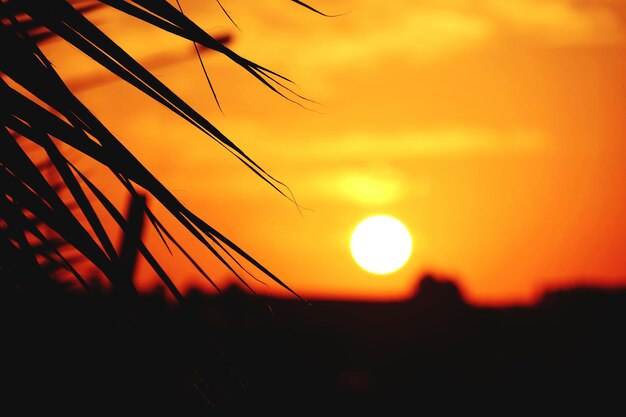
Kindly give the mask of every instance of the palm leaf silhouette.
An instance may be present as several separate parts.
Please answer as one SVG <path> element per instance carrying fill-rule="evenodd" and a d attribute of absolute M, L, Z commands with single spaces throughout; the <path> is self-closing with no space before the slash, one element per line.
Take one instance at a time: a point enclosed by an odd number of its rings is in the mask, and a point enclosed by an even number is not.
<path fill-rule="evenodd" d="M 292 199 L 285 185 L 272 176 L 204 117 L 174 93 L 92 23 L 84 14 L 96 8 L 110 7 L 227 57 L 271 90 L 296 103 L 300 97 L 288 88 L 288 79 L 237 54 L 197 25 L 165 0 L 102 0 L 98 1 L 36 0 L 0 0 L 0 86 L 2 129 L 0 133 L 0 176 L 2 183 L 0 242 L 1 247 L 0 272 L 17 280 L 19 275 L 45 280 L 47 266 L 40 258 L 56 259 L 86 288 L 87 282 L 58 251 L 41 251 L 52 244 L 41 231 L 43 226 L 53 231 L 61 241 L 71 246 L 100 271 L 115 287 L 135 291 L 131 279 L 121 279 L 120 267 L 124 253 L 118 253 L 96 209 L 97 202 L 124 231 L 130 230 L 129 225 L 112 200 L 66 157 L 61 148 L 70 149 L 107 168 L 135 201 L 145 192 L 162 205 L 201 243 L 251 290 L 241 272 L 251 267 L 295 294 L 287 285 L 250 255 L 182 204 L 98 119 L 68 88 L 37 44 L 58 37 L 69 43 L 106 69 L 158 102 L 217 142 L 238 159 L 263 181 L 288 198 Z M 60 197 L 58 187 L 48 181 L 25 148 L 25 144 L 34 144 L 40 148 L 71 196 L 72 204 Z M 165 244 L 172 243 L 216 289 L 215 283 L 148 207 L 142 206 L 142 210 Z M 134 246 L 178 300 L 183 297 L 152 252 L 137 238 Z M 299 1 L 291 0 L 316 12 L 322 13 Z"/>

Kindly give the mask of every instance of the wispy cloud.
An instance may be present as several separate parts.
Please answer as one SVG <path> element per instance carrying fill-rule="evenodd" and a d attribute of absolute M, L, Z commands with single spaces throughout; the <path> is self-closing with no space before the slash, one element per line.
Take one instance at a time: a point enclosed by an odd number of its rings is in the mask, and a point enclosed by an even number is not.
<path fill-rule="evenodd" d="M 315 196 L 316 200 L 324 199 L 328 201 L 334 201 L 368 207 L 387 207 L 406 199 L 417 196 L 422 197 L 428 195 L 431 190 L 430 184 L 426 177 L 415 175 L 410 175 L 390 165 L 381 164 L 377 166 L 368 166 L 364 168 L 347 168 L 329 169 L 322 172 L 316 172 L 312 173 L 300 181 L 300 187 Z"/>
<path fill-rule="evenodd" d="M 379 25 L 363 27 L 347 36 L 337 36 L 323 44 L 318 44 L 303 56 L 308 60 L 322 62 L 326 65 L 341 65 L 345 64 L 366 65 L 383 58 L 400 54 L 420 63 L 434 60 L 473 46 L 490 37 L 493 29 L 489 22 L 480 17 L 457 11 L 440 9 L 412 11 L 395 16 L 394 20 L 382 18 Z"/>
<path fill-rule="evenodd" d="M 443 127 L 438 129 L 405 131 L 395 133 L 351 132 L 335 137 L 311 137 L 295 142 L 284 142 L 267 153 L 259 156 L 269 159 L 297 158 L 302 161 L 338 161 L 381 160 L 459 156 L 471 158 L 480 155 L 492 155 L 496 156 L 519 153 L 535 153 L 547 150 L 549 146 L 546 136 L 539 131 L 529 130 L 476 128 L 472 127 Z"/>
<path fill-rule="evenodd" d="M 291 66 L 307 68 L 314 75 L 315 71 L 341 67 L 370 65 L 381 59 L 396 55 L 409 56 L 417 62 L 428 62 L 477 45 L 492 35 L 493 28 L 490 22 L 482 16 L 452 7 L 414 5 L 413 1 L 403 1 L 390 4 L 377 1 L 348 2 L 356 7 L 349 13 L 335 19 L 325 20 L 315 17 L 299 20 L 300 25 L 296 28 L 289 25 L 276 25 L 271 18 L 248 21 L 246 27 L 254 32 L 263 33 L 267 44 L 273 46 L 263 53 L 263 57 L 279 63 L 287 63 Z M 298 42 L 293 42 L 291 36 L 297 36 Z"/>
<path fill-rule="evenodd" d="M 277 8 L 283 7 L 282 1 L 268 2 L 270 6 L 264 3 L 252 7 L 261 18 L 243 18 L 241 42 L 234 45 L 246 55 L 259 58 L 263 63 L 287 73 L 310 91 L 315 90 L 318 96 L 332 87 L 327 76 L 331 74 L 357 72 L 373 67 L 387 66 L 388 70 L 397 73 L 400 65 L 411 68 L 432 64 L 458 54 L 483 48 L 511 48 L 511 40 L 515 41 L 515 47 L 526 45 L 536 48 L 549 48 L 553 47 L 626 44 L 623 17 L 614 0 L 600 0 L 581 2 L 569 0 L 424 0 L 417 2 L 410 0 L 397 0 L 393 4 L 372 0 L 333 2 L 332 12 L 351 11 L 341 17 L 330 19 L 294 11 L 294 15 L 283 16 L 277 21 L 268 11 L 274 3 Z M 264 40 L 262 44 L 255 40 L 256 34 Z"/>
<path fill-rule="evenodd" d="M 609 2 L 601 1 L 595 1 L 585 2 L 585 6 L 581 8 L 581 3 L 568 0 L 484 0 L 484 11 L 490 15 L 495 21 L 500 23 L 502 32 L 511 32 L 527 36 L 532 40 L 541 41 L 549 45 L 612 44 L 625 41 L 623 26 L 617 11 Z"/>
<path fill-rule="evenodd" d="M 304 186 L 313 190 L 318 198 L 333 200 L 341 200 L 368 206 L 376 206 L 392 204 L 399 200 L 406 192 L 406 178 L 399 171 L 387 166 L 369 167 L 367 169 L 347 168 L 326 171 L 311 174 L 304 182 Z"/>

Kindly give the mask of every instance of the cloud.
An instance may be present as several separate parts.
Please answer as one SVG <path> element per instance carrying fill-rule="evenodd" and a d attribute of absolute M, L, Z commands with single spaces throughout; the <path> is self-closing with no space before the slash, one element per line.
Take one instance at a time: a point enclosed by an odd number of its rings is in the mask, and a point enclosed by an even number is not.
<path fill-rule="evenodd" d="M 390 160 L 395 159 L 445 157 L 457 156 L 468 157 L 491 155 L 495 156 L 520 153 L 535 153 L 545 151 L 548 147 L 547 138 L 540 132 L 532 130 L 512 129 L 495 129 L 468 127 L 444 127 L 430 130 L 414 130 L 395 133 L 351 132 L 333 138 L 311 138 L 295 142 L 286 142 L 274 148 L 266 155 L 258 155 L 268 160 L 276 158 L 281 159 L 296 158 L 301 161 L 323 161 L 327 162 L 344 161 Z"/>
<path fill-rule="evenodd" d="M 257 143 L 268 143 L 272 140 L 273 146 L 257 146 L 250 154 L 265 167 L 282 167 L 279 177 L 297 185 L 296 189 L 301 195 L 316 196 L 311 198 L 333 201 L 341 201 L 362 206 L 378 207 L 396 203 L 411 196 L 423 196 L 429 193 L 429 185 L 424 178 L 403 171 L 399 166 L 407 166 L 401 161 L 443 161 L 455 158 L 499 157 L 513 155 L 530 155 L 548 152 L 552 149 L 548 138 L 542 132 L 530 129 L 499 129 L 463 126 L 434 128 L 426 130 L 412 129 L 392 134 L 360 131 L 348 132 L 335 136 L 318 137 L 312 134 L 295 139 L 288 137 L 279 137 L 267 127 L 248 122 L 239 133 L 244 137 L 254 136 Z M 268 190 L 258 186 L 257 179 L 243 168 L 235 171 L 217 169 L 209 176 L 201 176 L 194 182 L 199 188 L 208 187 L 219 194 L 228 195 L 260 195 Z M 227 156 L 206 152 L 200 152 L 196 150 L 183 155 L 185 169 L 184 176 L 191 172 L 203 172 L 208 165 L 214 168 L 230 161 Z M 176 171 L 168 176 L 176 177 Z"/>
<path fill-rule="evenodd" d="M 598 0 L 581 3 L 573 0 L 420 0 L 399 0 L 392 3 L 375 0 L 343 1 L 318 6 L 333 13 L 349 11 L 346 15 L 329 19 L 296 9 L 278 13 L 274 10 L 285 9 L 282 1 L 255 2 L 242 16 L 242 32 L 234 47 L 242 54 L 290 76 L 309 91 L 314 91 L 318 99 L 335 88 L 333 75 L 360 72 L 376 66 L 386 66 L 391 73 L 402 66 L 410 70 L 435 63 L 466 52 L 491 48 L 506 50 L 527 46 L 534 48 L 626 44 L 626 38 L 618 9 L 613 0 Z"/>
<path fill-rule="evenodd" d="M 591 44 L 610 44 L 624 42 L 623 26 L 615 9 L 606 2 L 599 1 L 586 2 L 586 7 L 580 7 L 580 4 L 569 0 L 484 0 L 485 12 L 491 14 L 494 20 L 501 23 L 502 31 L 517 33 L 548 44 L 557 46 Z"/>
<path fill-rule="evenodd" d="M 326 170 L 312 174 L 301 183 L 302 188 L 308 190 L 319 199 L 325 199 L 329 201 L 340 201 L 370 207 L 379 207 L 388 206 L 414 196 L 427 196 L 430 192 L 430 185 L 426 178 L 414 175 L 408 176 L 405 172 L 385 164 L 376 166 L 369 166 L 365 168 L 344 168 Z"/>
<path fill-rule="evenodd" d="M 278 21 L 269 17 L 245 21 L 247 30 L 258 34 L 265 45 L 271 45 L 258 54 L 274 62 L 280 67 L 288 66 L 306 69 L 310 74 L 319 75 L 314 71 L 355 66 L 373 65 L 379 60 L 398 55 L 409 56 L 418 63 L 429 62 L 476 45 L 491 36 L 493 28 L 488 20 L 481 16 L 458 8 L 434 6 L 422 7 L 411 1 L 397 2 L 393 4 L 376 1 L 353 2 L 355 7 L 350 13 L 334 19 L 321 19 L 317 16 L 301 16 L 295 13 L 292 18 L 298 22 L 297 26 L 285 22 L 284 16 Z M 254 54 L 260 44 L 253 45 L 253 39 L 242 37 L 242 49 Z M 263 14 L 263 10 L 257 9 L 258 13 Z M 337 4 L 335 8 L 343 7 Z"/>
<path fill-rule="evenodd" d="M 360 29 L 347 36 L 338 36 L 327 42 L 321 43 L 306 51 L 307 59 L 321 61 L 328 65 L 340 65 L 352 63 L 354 65 L 368 65 L 390 56 L 399 55 L 406 56 L 419 63 L 429 62 L 478 44 L 490 36 L 493 29 L 485 19 L 454 10 L 413 10 L 406 13 L 398 13 L 394 18 L 388 17 L 369 20 L 369 25 L 361 25 Z"/>
<path fill-rule="evenodd" d="M 307 181 L 318 197 L 334 200 L 340 199 L 366 206 L 386 205 L 398 201 L 406 190 L 405 178 L 398 172 L 390 167 L 370 167 L 366 169 L 346 169 L 330 170 L 312 174 Z"/>

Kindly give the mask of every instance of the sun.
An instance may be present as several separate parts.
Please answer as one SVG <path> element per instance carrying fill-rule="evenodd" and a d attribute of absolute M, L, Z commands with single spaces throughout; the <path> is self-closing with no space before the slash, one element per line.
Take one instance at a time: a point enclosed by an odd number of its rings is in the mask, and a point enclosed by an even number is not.
<path fill-rule="evenodd" d="M 384 215 L 380 215 L 367 218 L 358 224 L 352 235 L 350 244 L 352 255 L 358 265 L 368 272 L 376 274 L 388 274 L 401 268 L 408 260 L 412 251 L 412 240 L 408 229 L 398 220 L 392 217 Z"/>

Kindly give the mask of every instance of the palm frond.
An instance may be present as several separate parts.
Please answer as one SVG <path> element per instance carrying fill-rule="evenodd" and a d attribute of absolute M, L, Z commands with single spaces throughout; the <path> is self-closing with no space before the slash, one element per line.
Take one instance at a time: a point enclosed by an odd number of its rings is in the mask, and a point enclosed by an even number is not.
<path fill-rule="evenodd" d="M 32 218 L 45 225 L 97 267 L 114 286 L 127 286 L 131 292 L 133 284 L 119 278 L 130 272 L 135 261 L 124 260 L 125 249 L 116 250 L 95 205 L 99 205 L 124 231 L 129 232 L 129 223 L 121 214 L 112 200 L 69 161 L 58 145 L 76 152 L 109 170 L 135 201 L 143 190 L 164 207 L 214 256 L 230 270 L 252 291 L 241 271 L 247 272 L 246 264 L 295 294 L 286 284 L 250 255 L 187 208 L 98 119 L 69 89 L 39 47 L 38 43 L 57 37 L 72 45 L 104 68 L 163 105 L 225 148 L 263 181 L 291 200 L 287 187 L 271 175 L 203 116 L 172 91 L 105 34 L 84 15 L 90 11 L 107 6 L 227 57 L 271 90 L 294 102 L 301 98 L 288 87 L 288 79 L 235 53 L 221 40 L 208 34 L 178 9 L 164 0 L 102 0 L 98 1 L 36 0 L 0 0 L 0 88 L 2 129 L 0 133 L 0 176 L 2 180 L 2 261 L 0 272 L 16 268 L 15 259 L 21 259 L 35 269 L 38 262 L 32 236 L 43 246 L 50 244 L 37 226 L 33 229 Z M 18 140 L 34 144 L 44 151 L 85 222 L 79 222 L 75 213 L 46 179 Z M 203 276 L 217 288 L 216 284 L 147 207 L 142 206 L 141 217 L 145 214 L 165 244 L 172 242 Z M 132 239 L 134 246 L 175 296 L 180 299 L 181 295 L 162 266 L 141 240 L 139 235 Z M 55 256 L 62 264 L 72 266 L 60 253 Z M 291 1 L 320 13 L 315 9 L 299 1 Z M 85 280 L 73 270 L 78 280 L 86 287 Z M 12 259 L 13 252 L 20 252 L 20 256 Z"/>

